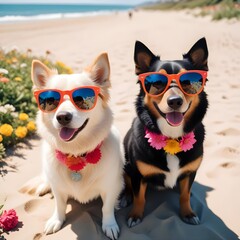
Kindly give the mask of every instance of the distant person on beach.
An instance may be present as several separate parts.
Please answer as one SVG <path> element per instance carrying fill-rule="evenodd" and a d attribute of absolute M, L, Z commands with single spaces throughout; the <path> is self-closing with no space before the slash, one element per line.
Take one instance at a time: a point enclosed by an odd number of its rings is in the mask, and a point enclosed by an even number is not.
<path fill-rule="evenodd" d="M 132 17 L 132 12 L 130 10 L 128 13 L 129 19 L 133 18 Z"/>

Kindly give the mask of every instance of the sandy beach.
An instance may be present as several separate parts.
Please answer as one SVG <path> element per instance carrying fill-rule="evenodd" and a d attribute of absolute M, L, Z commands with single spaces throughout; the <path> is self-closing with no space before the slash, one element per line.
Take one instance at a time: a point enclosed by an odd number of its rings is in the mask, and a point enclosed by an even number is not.
<path fill-rule="evenodd" d="M 163 59 L 180 59 L 200 37 L 206 37 L 209 50 L 209 75 L 206 89 L 210 105 L 204 121 L 206 128 L 205 152 L 203 162 L 198 172 L 193 188 L 191 201 L 193 208 L 200 217 L 202 223 L 198 226 L 193 226 L 183 223 L 178 216 L 178 198 L 177 193 L 170 191 L 148 193 L 145 217 L 142 223 L 134 228 L 128 229 L 125 219 L 130 208 L 122 209 L 117 211 L 117 217 L 121 230 L 120 240 L 171 239 L 203 239 L 210 240 L 221 239 L 230 240 L 237 239 L 240 234 L 240 193 L 239 189 L 240 181 L 240 70 L 240 22 L 223 20 L 218 22 L 211 21 L 210 17 L 196 17 L 186 12 L 137 11 L 130 20 L 126 12 L 112 14 L 108 15 L 83 18 L 0 24 L 0 47 L 7 49 L 17 46 L 19 50 L 24 51 L 31 49 L 34 55 L 45 55 L 46 49 L 51 52 L 50 59 L 58 60 L 73 68 L 74 72 L 79 72 L 90 63 L 100 52 L 108 52 L 111 68 L 111 100 L 110 104 L 114 113 L 114 123 L 120 131 L 122 138 L 128 130 L 135 115 L 134 103 L 139 87 L 136 83 L 137 78 L 134 73 L 134 67 L 133 54 L 135 41 L 140 40 Z M 18 192 L 19 188 L 30 179 L 39 175 L 41 171 L 40 148 L 41 140 L 37 138 L 30 141 L 27 147 L 20 145 L 15 154 L 7 159 L 6 164 L 1 171 L 0 184 L 0 205 L 4 204 L 5 209 L 14 208 L 17 212 L 20 222 L 17 228 L 8 235 L 3 235 L 7 240 L 54 239 L 77 239 L 81 240 L 108 239 L 101 233 L 101 202 L 97 200 L 85 205 L 80 204 L 71 200 L 68 205 L 66 222 L 61 230 L 55 234 L 47 236 L 43 234 L 44 224 L 53 212 L 54 201 L 51 194 L 41 197 L 27 195 Z"/>

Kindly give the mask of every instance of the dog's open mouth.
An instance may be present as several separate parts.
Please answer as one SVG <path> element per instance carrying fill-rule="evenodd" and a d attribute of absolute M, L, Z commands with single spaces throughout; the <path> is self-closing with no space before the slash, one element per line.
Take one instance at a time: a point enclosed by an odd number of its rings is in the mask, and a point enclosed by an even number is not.
<path fill-rule="evenodd" d="M 59 135 L 61 139 L 67 142 L 72 140 L 76 137 L 78 133 L 84 129 L 87 124 L 89 120 L 90 119 L 86 119 L 84 123 L 78 128 L 74 128 L 62 127 L 60 131 Z"/>
<path fill-rule="evenodd" d="M 186 112 L 187 112 L 191 105 L 191 101 L 186 111 L 182 113 L 183 112 L 179 112 L 175 111 L 167 113 L 163 113 L 159 108 L 156 102 L 153 103 L 156 109 L 163 118 L 165 118 L 168 124 L 175 127 L 181 125 L 184 119 L 184 116 Z"/>
<path fill-rule="evenodd" d="M 172 126 L 179 126 L 183 121 L 184 117 L 183 113 L 179 112 L 169 112 L 171 113 L 166 113 L 165 116 L 165 118 L 169 125 L 170 124 Z"/>

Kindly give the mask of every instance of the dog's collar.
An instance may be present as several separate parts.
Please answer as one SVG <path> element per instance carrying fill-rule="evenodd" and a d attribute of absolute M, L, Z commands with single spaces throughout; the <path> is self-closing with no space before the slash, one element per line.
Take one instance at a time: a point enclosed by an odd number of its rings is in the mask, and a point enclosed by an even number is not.
<path fill-rule="evenodd" d="M 178 153 L 183 151 L 185 152 L 193 148 L 194 143 L 196 142 L 195 135 L 193 131 L 179 138 L 175 139 L 170 138 L 164 135 L 152 132 L 147 129 L 145 129 L 145 138 L 149 139 L 148 140 L 148 142 L 152 148 L 154 148 L 158 150 L 163 149 L 167 153 L 174 155 Z"/>
<path fill-rule="evenodd" d="M 65 165 L 68 169 L 72 171 L 71 174 L 71 176 L 72 180 L 77 181 L 78 181 L 81 179 L 81 175 L 79 171 L 80 171 L 85 168 L 87 164 L 94 164 L 98 163 L 101 158 L 101 150 L 100 150 L 102 143 L 100 143 L 93 151 L 83 154 L 79 156 L 75 156 L 70 154 L 66 154 L 62 152 L 59 150 L 55 150 L 56 157 L 59 162 Z"/>

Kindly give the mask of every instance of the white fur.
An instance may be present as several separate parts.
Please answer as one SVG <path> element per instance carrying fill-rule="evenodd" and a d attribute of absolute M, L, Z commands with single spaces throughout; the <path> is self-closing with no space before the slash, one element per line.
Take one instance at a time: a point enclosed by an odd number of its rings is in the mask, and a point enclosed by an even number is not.
<path fill-rule="evenodd" d="M 64 101 L 59 107 L 56 112 L 50 113 L 44 113 L 39 111 L 37 119 L 38 130 L 43 139 L 42 153 L 43 171 L 44 177 L 46 181 L 36 192 L 41 192 L 41 188 L 49 184 L 55 198 L 55 209 L 53 215 L 46 223 L 45 230 L 47 234 L 58 231 L 61 227 L 65 219 L 66 204 L 68 198 L 73 198 L 82 203 L 86 203 L 91 200 L 100 196 L 103 202 L 102 213 L 103 213 L 102 222 L 102 229 L 107 236 L 112 239 L 116 239 L 119 232 L 119 228 L 116 222 L 114 214 L 114 208 L 123 185 L 123 180 L 122 175 L 124 162 L 120 148 L 119 132 L 111 125 L 113 119 L 111 111 L 99 96 L 95 108 L 87 112 L 77 110 L 67 96 Z M 57 149 L 65 153 L 70 153 L 74 155 L 79 155 L 94 150 L 102 141 L 101 150 L 102 156 L 100 160 L 97 164 L 89 164 L 81 171 L 82 179 L 76 182 L 71 179 L 71 171 L 56 159 L 55 150 Z M 56 88 L 62 90 L 70 90 L 74 88 L 82 86 L 97 85 L 91 78 L 91 73 L 84 72 L 80 74 L 64 75 L 54 75 L 49 77 L 42 88 Z M 68 142 L 64 141 L 59 137 L 59 133 L 61 126 L 56 119 L 56 115 L 61 111 L 67 111 L 73 113 L 73 119 L 68 127 L 75 128 L 79 128 L 88 117 L 88 123 L 82 131 L 72 140 Z M 34 85 L 39 87 L 40 83 Z M 33 79 L 34 83 L 38 80 Z"/>
<path fill-rule="evenodd" d="M 183 136 L 184 133 L 183 128 L 183 122 L 181 125 L 177 126 L 172 126 L 167 123 L 166 119 L 165 119 L 161 117 L 162 118 L 158 118 L 157 121 L 158 126 L 163 135 L 165 135 L 166 136 L 174 139 L 179 137 Z"/>
<path fill-rule="evenodd" d="M 166 176 L 164 184 L 165 184 L 165 187 L 173 188 L 176 185 L 177 179 L 180 174 L 179 160 L 177 156 L 175 155 L 167 154 L 167 167 L 168 167 L 170 171 L 165 173 Z"/>

